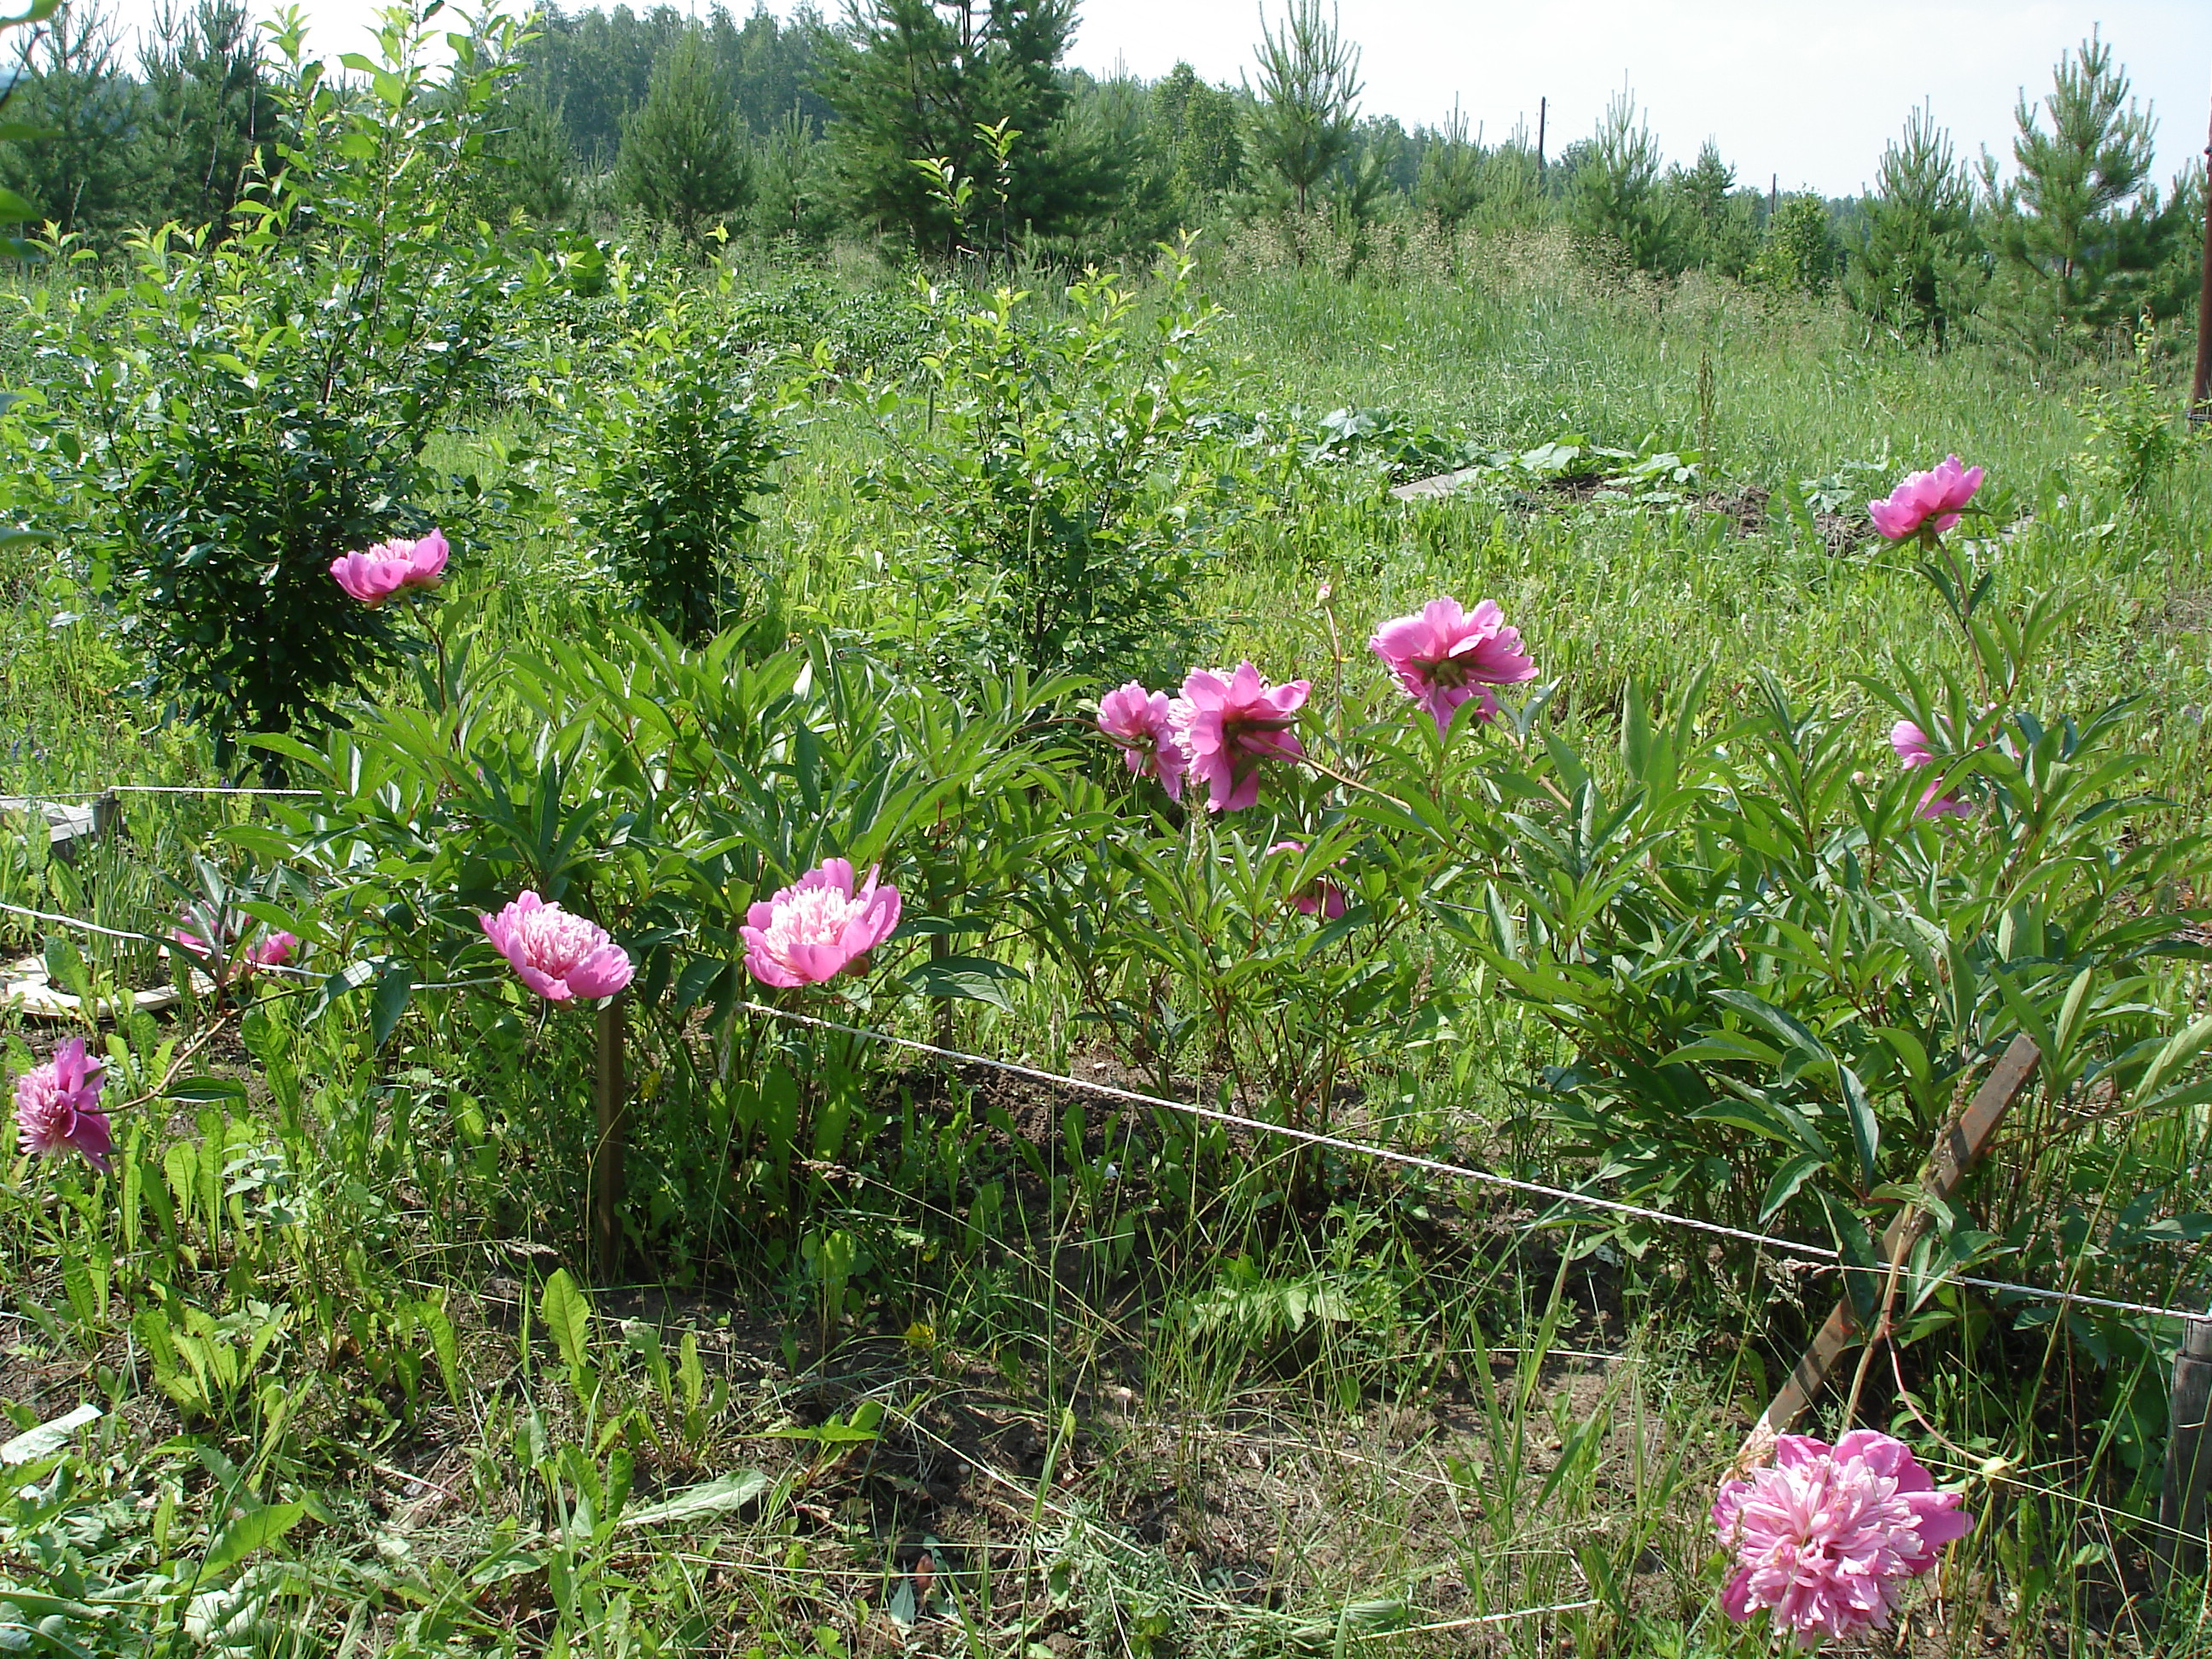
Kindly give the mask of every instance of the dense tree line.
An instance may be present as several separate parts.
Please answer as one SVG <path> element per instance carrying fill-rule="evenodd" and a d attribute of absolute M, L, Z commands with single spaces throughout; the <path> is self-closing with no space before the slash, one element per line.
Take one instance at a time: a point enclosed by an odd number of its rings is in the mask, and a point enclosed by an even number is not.
<path fill-rule="evenodd" d="M 1616 98 L 1592 132 L 1547 157 L 1519 127 L 1492 142 L 1461 112 L 1413 131 L 1362 108 L 1358 49 L 1319 0 L 1293 0 L 1262 25 L 1251 78 L 1212 85 L 1183 64 L 1157 82 L 1097 78 L 1065 66 L 1076 0 L 848 0 L 843 12 L 690 15 L 668 6 L 543 12 L 479 180 L 484 216 L 550 229 L 606 230 L 634 219 L 689 241 L 737 234 L 815 246 L 852 235 L 922 258 L 1117 257 L 1191 227 L 1275 226 L 1292 256 L 1358 261 L 1379 239 L 1563 227 L 1592 262 L 1665 280 L 1694 269 L 1778 291 L 1833 291 L 1887 330 L 1941 349 L 1966 322 L 2045 343 L 2181 312 L 2194 291 L 2196 227 L 2204 209 L 2201 164 L 2162 189 L 2151 177 L 2154 130 L 2111 46 L 2095 35 L 2061 58 L 2045 97 L 2021 102 L 2008 171 L 1986 149 L 1974 166 L 1924 109 L 1911 112 L 1863 197 L 1839 201 L 1747 189 L 1710 140 L 1690 163 L 1668 162 L 1631 96 Z M 23 49 L 8 114 L 42 134 L 0 156 L 6 182 L 64 230 L 94 241 L 162 220 L 219 224 L 282 143 L 266 83 L 270 41 L 236 0 L 204 0 L 161 16 L 153 45 L 128 63 L 97 0 L 74 0 Z"/>

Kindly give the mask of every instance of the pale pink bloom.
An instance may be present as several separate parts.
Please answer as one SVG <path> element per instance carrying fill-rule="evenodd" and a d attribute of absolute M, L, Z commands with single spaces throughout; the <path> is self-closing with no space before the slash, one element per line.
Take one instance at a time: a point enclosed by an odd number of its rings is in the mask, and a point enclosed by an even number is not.
<path fill-rule="evenodd" d="M 1164 692 L 1148 692 L 1139 682 L 1132 681 L 1101 698 L 1097 724 L 1102 733 L 1122 749 L 1130 772 L 1157 779 L 1171 799 L 1180 799 L 1182 780 L 1189 758 L 1176 738 L 1170 714 L 1170 701 Z"/>
<path fill-rule="evenodd" d="M 287 931 L 279 930 L 269 933 L 247 948 L 246 959 L 258 967 L 282 966 L 288 963 L 300 944 L 297 936 Z"/>
<path fill-rule="evenodd" d="M 109 1168 L 113 1140 L 108 1117 L 97 1109 L 105 1079 L 103 1060 L 88 1055 L 83 1039 L 72 1039 L 60 1046 L 52 1060 L 21 1075 L 15 1086 L 15 1117 L 21 1152 L 52 1158 L 73 1147 L 102 1173 Z"/>
<path fill-rule="evenodd" d="M 1926 732 L 1912 720 L 1901 719 L 1892 726 L 1889 739 L 1900 761 L 1909 770 L 1932 764 L 1938 757 Z M 1944 792 L 1940 777 L 1927 787 L 1917 808 L 1915 815 L 1923 819 L 1934 820 L 1948 817 L 1964 818 L 1972 815 L 1973 806 L 1957 791 Z"/>
<path fill-rule="evenodd" d="M 878 884 L 876 866 L 856 892 L 853 866 L 844 859 L 830 859 L 768 901 L 752 903 L 741 934 L 746 944 L 746 966 L 754 977 L 767 985 L 786 988 L 828 981 L 890 936 L 901 916 L 901 897 L 895 886 Z"/>
<path fill-rule="evenodd" d="M 1738 1567 L 1723 1592 L 1722 1606 L 1734 1621 L 1746 1622 L 1754 1610 L 1769 1609 L 1776 1628 L 1791 1632 L 1802 1647 L 1888 1625 L 1907 1581 L 1930 1570 L 1942 1547 L 1966 1535 L 1972 1523 L 1956 1492 L 1940 1492 L 1904 1443 L 1876 1431 L 1847 1432 L 1832 1448 L 1810 1437 L 1780 1436 L 1773 1464 L 1721 1486 L 1711 1513 L 1722 1543 L 1736 1555 Z"/>
<path fill-rule="evenodd" d="M 1886 500 L 1869 501 L 1869 510 L 1877 532 L 1892 541 L 1908 540 L 1930 524 L 1936 532 L 1947 532 L 1955 526 L 1984 478 L 1984 467 L 1964 468 L 1954 454 L 1936 468 L 1908 475 Z"/>
<path fill-rule="evenodd" d="M 1308 915 L 1319 914 L 1330 921 L 1340 918 L 1346 909 L 1347 899 L 1344 889 L 1334 882 L 1323 878 L 1318 878 L 1291 894 L 1291 902 L 1297 909 Z M 1301 854 L 1305 850 L 1305 843 L 1293 840 L 1285 840 L 1268 848 L 1269 854 L 1279 853 Z"/>
<path fill-rule="evenodd" d="M 478 917 L 484 933 L 531 990 L 551 1001 L 597 999 L 617 993 L 630 982 L 635 969 L 627 953 L 597 924 L 542 900 L 534 891 L 526 890 L 499 913 Z"/>
<path fill-rule="evenodd" d="M 1477 698 L 1479 718 L 1494 720 L 1498 703 L 1488 686 L 1523 682 L 1534 677 L 1536 665 L 1522 650 L 1519 630 L 1504 624 L 1500 609 L 1494 601 L 1483 600 L 1469 613 L 1454 599 L 1448 596 L 1429 602 L 1419 613 L 1393 619 L 1379 625 L 1369 643 L 1404 689 L 1435 720 L 1440 735 L 1448 730 L 1461 705 Z"/>
<path fill-rule="evenodd" d="M 1235 671 L 1191 671 L 1184 682 L 1182 696 L 1170 705 L 1176 740 L 1188 757 L 1188 773 L 1207 783 L 1211 811 L 1236 811 L 1253 805 L 1257 799 L 1259 763 L 1267 757 L 1297 758 L 1304 752 L 1291 727 L 1311 688 L 1304 678 L 1272 687 L 1249 661 L 1243 661 Z"/>
<path fill-rule="evenodd" d="M 374 609 L 402 591 L 433 591 L 441 583 L 449 556 L 448 544 L 441 532 L 434 528 L 421 538 L 410 541 L 396 538 L 380 543 L 364 550 L 347 553 L 332 562 L 330 572 L 347 594 L 364 605 Z"/>

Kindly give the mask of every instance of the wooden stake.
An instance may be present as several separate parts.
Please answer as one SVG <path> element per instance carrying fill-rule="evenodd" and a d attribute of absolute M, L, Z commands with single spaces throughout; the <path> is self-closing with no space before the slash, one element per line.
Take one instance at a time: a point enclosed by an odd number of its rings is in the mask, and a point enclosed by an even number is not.
<path fill-rule="evenodd" d="M 2212 386 L 2212 139 L 2209 139 L 2205 152 L 2207 165 L 2205 195 L 2205 232 L 2201 271 L 2199 329 L 2191 398 L 2187 415 L 2192 428 L 2212 418 L 2212 409 L 2207 406 L 2208 388 Z"/>
<path fill-rule="evenodd" d="M 617 993 L 597 1013 L 597 1060 L 595 1089 L 596 1133 L 591 1170 L 591 1237 L 596 1280 L 602 1284 L 615 1283 L 621 1272 L 623 1239 L 622 1220 L 625 1194 L 627 1092 L 624 1074 L 625 997 Z"/>
<path fill-rule="evenodd" d="M 2212 1320 L 2191 1322 L 2173 1364 L 2170 1396 L 2169 1435 L 2159 1512 L 2160 1529 L 2155 1546 L 2154 1581 L 2162 1591 L 2174 1575 L 2191 1579 L 2203 1574 L 2207 1559 L 2206 1516 L 2208 1487 L 2212 1487 L 2212 1439 L 2205 1434 L 2208 1409 L 2212 1409 Z"/>
<path fill-rule="evenodd" d="M 1964 1111 L 1946 1123 L 1920 1176 L 1921 1186 L 1937 1197 L 1949 1197 L 1978 1159 L 2000 1123 L 2040 1063 L 2041 1054 L 2034 1042 L 2024 1034 L 2015 1036 Z M 1794 1429 L 1844 1354 L 1860 1340 L 1852 1301 L 1847 1293 L 1838 1303 L 1745 1441 L 1737 1462 L 1741 1468 L 1765 1462 L 1778 1437 Z M 1885 1265 L 1902 1262 L 1931 1221 L 1929 1211 L 1915 1206 L 1901 1212 L 1883 1233 L 1881 1256 Z"/>

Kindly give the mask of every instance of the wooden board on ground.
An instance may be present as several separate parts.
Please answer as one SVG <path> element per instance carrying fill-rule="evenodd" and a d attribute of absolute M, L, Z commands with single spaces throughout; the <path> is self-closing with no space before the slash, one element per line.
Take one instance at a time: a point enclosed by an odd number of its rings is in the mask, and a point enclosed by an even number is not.
<path fill-rule="evenodd" d="M 1393 488 L 1389 492 L 1395 498 L 1403 501 L 1448 495 L 1455 492 L 1460 484 L 1493 470 L 1480 466 L 1470 466 L 1410 482 Z"/>
<path fill-rule="evenodd" d="M 115 827 L 120 813 L 117 797 L 110 793 L 87 802 L 73 804 L 44 800 L 33 797 L 0 795 L 0 825 L 18 833 L 37 818 L 43 818 L 48 829 L 50 850 L 54 857 L 70 862 L 81 848 L 92 844 Z"/>
<path fill-rule="evenodd" d="M 42 958 L 27 957 L 0 966 L 0 1010 L 15 1010 L 32 1018 L 76 1021 L 84 1018 L 83 1000 L 53 987 Z M 132 993 L 135 1011 L 154 1014 L 175 1007 L 180 1000 L 177 988 L 172 984 Z M 212 994 L 214 983 L 195 969 L 191 979 L 194 991 L 202 995 Z M 95 999 L 94 1018 L 112 1019 L 116 1011 L 112 1002 Z"/>

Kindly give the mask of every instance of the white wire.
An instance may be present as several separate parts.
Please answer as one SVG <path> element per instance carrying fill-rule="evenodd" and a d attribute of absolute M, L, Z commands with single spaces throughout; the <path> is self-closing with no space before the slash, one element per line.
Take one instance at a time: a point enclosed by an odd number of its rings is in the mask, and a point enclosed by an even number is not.
<path fill-rule="evenodd" d="M 118 929 L 82 919 L 0 902 L 0 911 L 112 938 L 154 944 L 166 950 L 180 949 L 173 939 L 133 930 Z M 330 977 L 317 971 L 284 963 L 255 963 L 248 971 L 252 974 L 271 973 L 318 981 Z M 499 975 L 477 978 L 428 981 L 413 985 L 411 990 L 463 989 L 503 982 Z M 193 963 L 204 966 L 204 959 L 187 950 L 183 952 Z"/>
<path fill-rule="evenodd" d="M 1820 1262 L 1838 1272 L 1887 1275 L 1888 1269 L 1847 1263 L 1835 1249 L 1525 1180 L 1297 1127 L 968 1053 L 748 1000 L 739 1006 L 750 1012 L 1109 1097 L 1471 1182 L 1720 1237 Z M 2212 1313 L 1970 1276 L 1948 1274 L 1943 1277 L 1962 1285 L 2066 1304 L 2079 1304 L 2193 1322 L 2212 1322 Z M 0 902 L 0 911 L 115 938 L 170 945 L 173 940 Z M 495 976 L 421 983 L 415 990 L 469 988 L 503 982 Z M 325 975 L 285 964 L 266 964 L 254 969 L 318 980 Z"/>
<path fill-rule="evenodd" d="M 236 786 L 171 786 L 139 784 L 136 785 L 114 785 L 100 791 L 60 791 L 26 790 L 21 798 L 30 802 L 49 801 L 96 800 L 110 795 L 132 793 L 225 796 L 280 796 L 308 797 L 323 795 L 321 790 Z"/>
<path fill-rule="evenodd" d="M 1887 1276 L 1887 1267 L 1863 1267 L 1844 1261 L 1834 1249 L 1538 1183 L 1308 1130 L 956 1050 L 753 1002 L 739 1005 L 750 1012 L 1126 1101 L 1159 1108 L 1267 1134 L 1323 1146 L 1462 1179 L 1747 1242 L 1776 1251 L 1820 1261 L 1836 1271 Z M 1948 1274 L 1952 1282 L 2057 1303 L 2082 1304 L 2195 1322 L 2212 1322 L 2212 1312 L 2114 1299 L 2028 1285 Z"/>

